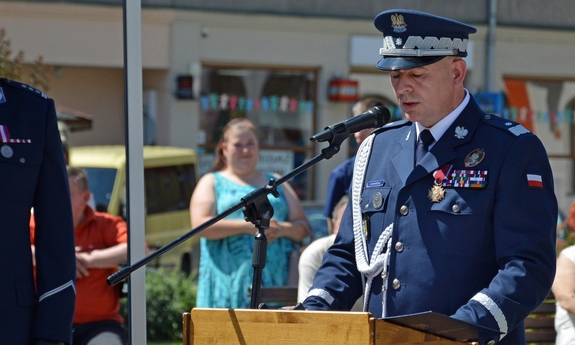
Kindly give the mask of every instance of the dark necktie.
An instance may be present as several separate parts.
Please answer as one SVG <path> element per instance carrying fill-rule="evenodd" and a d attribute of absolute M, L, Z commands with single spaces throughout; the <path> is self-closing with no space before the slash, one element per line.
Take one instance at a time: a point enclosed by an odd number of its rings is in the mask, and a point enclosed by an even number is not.
<path fill-rule="evenodd" d="M 419 135 L 418 142 L 416 150 L 416 165 L 423 157 L 428 152 L 428 148 L 435 140 L 433 136 L 429 130 L 425 129 L 426 130 L 421 131 Z"/>

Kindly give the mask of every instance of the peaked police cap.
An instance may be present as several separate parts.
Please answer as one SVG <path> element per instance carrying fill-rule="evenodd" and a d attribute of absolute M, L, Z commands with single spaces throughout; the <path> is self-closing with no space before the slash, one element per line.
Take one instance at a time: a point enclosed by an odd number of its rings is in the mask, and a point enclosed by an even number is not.
<path fill-rule="evenodd" d="M 377 68 L 383 70 L 396 70 L 409 69 L 426 65 L 436 62 L 446 56 L 454 56 L 467 57 L 469 34 L 476 33 L 476 28 L 472 26 L 450 19 L 419 11 L 402 9 L 393 9 L 382 12 L 375 17 L 374 22 L 375 27 L 383 33 L 383 46 L 380 50 L 381 59 L 377 64 Z"/>

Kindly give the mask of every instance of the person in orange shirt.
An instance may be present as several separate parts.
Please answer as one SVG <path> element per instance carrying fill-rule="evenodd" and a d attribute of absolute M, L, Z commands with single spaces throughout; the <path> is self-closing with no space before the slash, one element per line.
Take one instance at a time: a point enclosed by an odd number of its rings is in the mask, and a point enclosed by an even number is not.
<path fill-rule="evenodd" d="M 94 212 L 88 204 L 90 193 L 86 172 L 81 169 L 67 166 L 74 227 L 74 232 L 76 251 L 76 284 L 77 294 L 73 325 L 74 329 L 73 340 L 73 345 L 125 345 L 127 341 L 122 317 L 119 313 L 120 303 L 120 295 L 116 287 L 110 286 L 106 283 L 106 278 L 118 270 L 118 266 L 127 259 L 127 229 L 125 221 L 121 218 L 104 213 Z M 32 220 L 31 231 L 32 243 L 34 243 L 34 228 Z"/>

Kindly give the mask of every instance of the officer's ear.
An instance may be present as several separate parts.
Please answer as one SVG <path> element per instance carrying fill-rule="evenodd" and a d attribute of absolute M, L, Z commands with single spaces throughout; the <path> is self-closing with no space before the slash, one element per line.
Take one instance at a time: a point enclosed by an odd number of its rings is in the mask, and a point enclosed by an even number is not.
<path fill-rule="evenodd" d="M 465 79 L 467 69 L 465 60 L 460 57 L 454 57 L 451 63 L 451 68 L 453 79 L 453 86 L 456 87 L 462 87 Z"/>
<path fill-rule="evenodd" d="M 87 191 L 82 192 L 82 197 L 84 202 L 88 203 L 91 197 L 91 193 L 90 190 L 85 190 Z"/>

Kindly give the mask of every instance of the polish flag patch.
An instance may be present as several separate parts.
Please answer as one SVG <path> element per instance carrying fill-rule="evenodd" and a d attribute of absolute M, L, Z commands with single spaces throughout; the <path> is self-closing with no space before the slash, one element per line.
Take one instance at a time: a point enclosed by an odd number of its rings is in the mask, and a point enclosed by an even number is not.
<path fill-rule="evenodd" d="M 541 175 L 529 174 L 527 174 L 527 178 L 528 186 L 531 187 L 539 188 L 543 188 L 542 180 Z"/>

